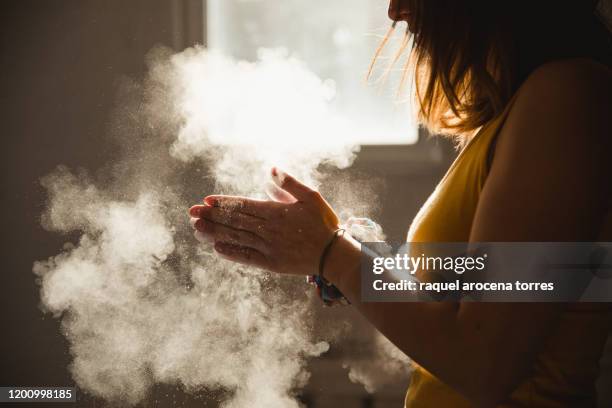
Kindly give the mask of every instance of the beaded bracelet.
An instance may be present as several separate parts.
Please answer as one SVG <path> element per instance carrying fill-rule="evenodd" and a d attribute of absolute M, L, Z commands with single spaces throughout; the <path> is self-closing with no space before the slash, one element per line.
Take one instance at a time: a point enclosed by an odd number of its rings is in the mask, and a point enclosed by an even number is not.
<path fill-rule="evenodd" d="M 332 237 L 329 241 L 324 248 L 320 257 L 319 266 L 319 277 L 323 277 L 325 262 L 330 251 L 332 247 L 336 240 L 343 236 L 346 230 L 343 228 L 338 228 L 334 233 Z"/>
<path fill-rule="evenodd" d="M 351 302 L 342 294 L 338 288 L 323 277 L 323 273 L 326 259 L 333 245 L 337 240 L 340 237 L 344 234 L 345 229 L 339 227 L 334 233 L 332 237 L 326 245 L 321 255 L 319 263 L 319 275 L 311 275 L 307 276 L 307 282 L 316 286 L 318 294 L 326 306 L 331 306 L 335 304 L 342 304 L 347 305 Z"/>

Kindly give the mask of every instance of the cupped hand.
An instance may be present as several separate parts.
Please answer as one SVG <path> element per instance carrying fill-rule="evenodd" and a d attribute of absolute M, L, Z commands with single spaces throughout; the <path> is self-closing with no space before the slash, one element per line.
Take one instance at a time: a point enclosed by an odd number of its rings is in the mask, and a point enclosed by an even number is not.
<path fill-rule="evenodd" d="M 204 205 L 195 205 L 188 212 L 194 219 L 193 225 L 197 234 L 213 242 L 215 251 L 222 257 L 237 262 L 258 267 L 279 273 L 305 275 L 318 273 L 320 258 L 325 246 L 339 227 L 339 219 L 331 207 L 320 194 L 289 175 L 273 168 L 272 175 L 275 185 L 273 196 L 279 201 L 259 200 L 235 196 L 212 195 L 204 198 Z"/>

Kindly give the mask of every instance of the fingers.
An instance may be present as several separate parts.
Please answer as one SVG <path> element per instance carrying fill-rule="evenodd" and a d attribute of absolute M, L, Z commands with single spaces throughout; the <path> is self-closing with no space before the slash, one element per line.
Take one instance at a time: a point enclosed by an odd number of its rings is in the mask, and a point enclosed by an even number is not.
<path fill-rule="evenodd" d="M 277 207 L 277 203 L 265 200 L 259 200 L 236 196 L 216 195 L 213 195 L 205 197 L 204 203 L 212 207 L 219 207 L 264 219 L 268 218 L 269 214 Z"/>
<path fill-rule="evenodd" d="M 214 246 L 215 251 L 221 256 L 231 261 L 254 266 L 266 269 L 270 269 L 271 265 L 267 258 L 263 254 L 256 250 L 251 248 L 247 248 L 222 242 L 217 242 Z"/>
<path fill-rule="evenodd" d="M 194 228 L 210 240 L 217 242 L 224 242 L 239 246 L 251 248 L 264 253 L 267 252 L 266 242 L 260 237 L 252 233 L 245 230 L 231 228 L 225 225 L 219 224 L 203 219 L 199 219 L 194 223 Z"/>
<path fill-rule="evenodd" d="M 198 217 L 214 223 L 224 225 L 239 230 L 244 230 L 261 236 L 264 231 L 264 225 L 266 221 L 258 217 L 253 216 L 236 211 L 219 207 L 203 206 L 194 206 L 190 211 L 190 215 Z"/>
<path fill-rule="evenodd" d="M 285 191 L 289 193 L 299 201 L 308 201 L 312 199 L 312 197 L 318 193 L 288 174 L 274 167 L 273 167 L 271 172 L 274 183 Z"/>
<path fill-rule="evenodd" d="M 278 202 L 289 204 L 294 203 L 298 200 L 294 197 L 286 191 L 282 189 L 273 182 L 267 182 L 265 190 L 269 198 Z"/>
<path fill-rule="evenodd" d="M 214 242 L 211 236 L 207 235 L 202 232 L 198 230 L 194 230 L 194 236 L 197 241 L 203 244 L 213 244 Z"/>

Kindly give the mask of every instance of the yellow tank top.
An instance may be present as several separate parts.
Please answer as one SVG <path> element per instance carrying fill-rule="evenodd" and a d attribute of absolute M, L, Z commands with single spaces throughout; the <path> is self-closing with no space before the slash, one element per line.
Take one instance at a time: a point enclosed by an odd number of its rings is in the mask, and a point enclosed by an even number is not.
<path fill-rule="evenodd" d="M 598 375 L 599 362 L 605 342 L 612 326 L 612 310 L 608 304 L 571 304 L 564 312 L 557 327 L 538 354 L 530 374 L 500 407 L 539 407 L 546 408 L 569 407 L 596 407 L 595 383 Z M 467 242 L 482 188 L 488 173 L 489 162 L 488 157 L 491 144 L 499 132 L 512 105 L 512 100 L 503 114 L 482 128 L 463 149 L 413 221 L 408 236 L 409 242 Z M 425 369 L 415 364 L 405 401 L 405 408 L 460 408 L 473 406 L 462 395 L 436 378 Z M 612 213 L 609 212 L 601 241 L 610 241 L 612 230 Z"/>

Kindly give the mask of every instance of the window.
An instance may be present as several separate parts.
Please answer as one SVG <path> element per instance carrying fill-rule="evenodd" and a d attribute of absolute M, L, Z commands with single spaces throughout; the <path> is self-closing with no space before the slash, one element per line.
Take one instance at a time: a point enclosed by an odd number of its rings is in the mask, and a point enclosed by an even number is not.
<path fill-rule="evenodd" d="M 412 144 L 418 140 L 418 130 L 411 115 L 408 103 L 399 103 L 396 94 L 398 79 L 383 85 L 365 83 L 365 76 L 375 49 L 390 23 L 386 15 L 387 1 L 378 0 L 206 0 L 207 25 L 207 45 L 235 58 L 254 61 L 260 48 L 285 48 L 289 53 L 302 59 L 312 71 L 322 78 L 334 80 L 336 91 L 334 106 L 344 116 L 357 124 L 360 131 L 355 137 L 362 145 L 375 145 Z M 380 65 L 384 66 L 385 61 L 381 60 Z M 389 53 L 394 51 L 391 47 Z"/>

